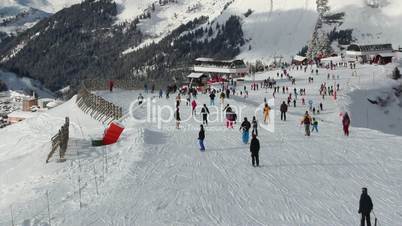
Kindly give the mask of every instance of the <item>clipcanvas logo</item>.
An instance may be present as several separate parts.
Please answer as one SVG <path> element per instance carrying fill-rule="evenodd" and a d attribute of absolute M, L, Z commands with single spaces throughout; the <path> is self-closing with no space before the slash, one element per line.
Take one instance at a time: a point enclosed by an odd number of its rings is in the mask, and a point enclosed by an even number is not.
<path fill-rule="evenodd" d="M 135 122 L 141 124 L 153 124 L 159 129 L 171 129 L 172 125 L 176 122 L 176 114 L 177 108 L 170 104 L 161 103 L 158 98 L 151 97 L 153 98 L 145 98 L 142 100 L 136 100 L 131 103 L 129 109 L 129 117 Z M 180 129 L 198 130 L 200 124 L 203 124 L 203 118 L 200 112 L 202 108 L 206 107 L 208 110 L 207 118 L 208 124 L 214 124 L 218 123 L 222 124 L 222 127 L 213 127 L 213 130 L 222 130 L 226 129 L 226 125 L 228 118 L 228 113 L 225 108 L 228 105 L 223 105 L 219 104 L 210 106 L 206 105 L 197 105 L 195 109 L 196 114 L 193 114 L 192 110 L 191 103 L 186 106 L 187 99 L 179 99 Z M 246 104 L 230 105 L 231 110 L 230 114 L 235 114 L 237 123 L 239 126 L 246 116 L 251 123 L 253 116 L 256 116 L 259 128 L 266 130 L 270 132 L 275 132 L 275 99 L 271 99 L 266 102 L 268 103 L 263 103 L 250 110 L 250 106 Z M 268 114 L 267 111 L 266 105 L 268 105 Z"/>

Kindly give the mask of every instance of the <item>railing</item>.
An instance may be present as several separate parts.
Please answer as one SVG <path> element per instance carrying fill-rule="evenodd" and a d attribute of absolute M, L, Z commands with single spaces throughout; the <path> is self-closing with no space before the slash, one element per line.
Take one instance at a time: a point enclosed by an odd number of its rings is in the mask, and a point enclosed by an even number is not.
<path fill-rule="evenodd" d="M 51 150 L 46 160 L 46 163 L 48 163 L 50 159 L 57 150 L 59 150 L 60 161 L 65 161 L 64 157 L 67 149 L 69 138 L 69 118 L 67 117 L 66 116 L 64 125 L 61 128 L 56 135 L 51 138 L 52 145 Z"/>

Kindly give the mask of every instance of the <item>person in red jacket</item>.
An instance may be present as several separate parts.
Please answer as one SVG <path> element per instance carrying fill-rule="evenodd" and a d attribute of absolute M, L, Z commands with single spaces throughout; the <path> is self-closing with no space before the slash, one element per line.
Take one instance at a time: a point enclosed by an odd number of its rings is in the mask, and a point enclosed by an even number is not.
<path fill-rule="evenodd" d="M 343 117 L 342 121 L 344 134 L 345 136 L 349 136 L 349 130 L 350 122 L 350 118 L 347 112 L 346 112 L 344 116 Z"/>
<path fill-rule="evenodd" d="M 195 100 L 193 99 L 192 103 L 191 101 L 192 111 L 192 115 L 196 115 L 196 110 L 197 104 Z"/>

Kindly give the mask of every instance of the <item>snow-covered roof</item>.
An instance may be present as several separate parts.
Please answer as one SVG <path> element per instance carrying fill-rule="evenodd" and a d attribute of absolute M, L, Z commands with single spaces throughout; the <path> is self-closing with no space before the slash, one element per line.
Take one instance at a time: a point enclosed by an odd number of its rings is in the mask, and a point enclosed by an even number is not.
<path fill-rule="evenodd" d="M 381 53 L 377 54 L 380 55 L 382 57 L 393 57 L 397 55 L 393 52 L 389 52 L 391 53 Z"/>
<path fill-rule="evenodd" d="M 203 62 L 216 61 L 214 59 L 210 58 L 201 58 L 203 57 L 195 59 L 197 61 Z"/>
<path fill-rule="evenodd" d="M 9 114 L 8 115 L 9 118 L 22 118 L 26 119 L 27 118 L 31 118 L 36 116 L 40 113 L 38 112 L 22 111 L 15 111 Z"/>
<path fill-rule="evenodd" d="M 336 57 L 331 57 L 323 58 L 322 57 L 321 62 L 330 62 L 332 61 L 334 63 L 343 62 L 347 62 L 356 61 L 356 59 L 348 57 L 345 57 L 343 58 L 339 56 L 334 56 Z"/>
<path fill-rule="evenodd" d="M 293 60 L 301 62 L 307 59 L 308 58 L 301 56 L 297 55 L 293 57 Z"/>
<path fill-rule="evenodd" d="M 200 78 L 205 74 L 203 73 L 196 73 L 194 72 L 190 74 L 186 77 L 191 78 Z"/>

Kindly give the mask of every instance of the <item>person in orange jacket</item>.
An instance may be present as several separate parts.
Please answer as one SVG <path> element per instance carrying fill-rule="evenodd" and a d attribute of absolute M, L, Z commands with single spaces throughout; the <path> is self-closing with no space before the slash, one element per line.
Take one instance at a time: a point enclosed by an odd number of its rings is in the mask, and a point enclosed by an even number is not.
<path fill-rule="evenodd" d="M 271 109 L 267 103 L 266 103 L 263 110 L 264 122 L 265 123 L 269 123 L 270 119 L 269 121 L 269 114 Z"/>

